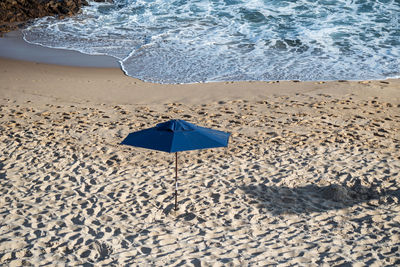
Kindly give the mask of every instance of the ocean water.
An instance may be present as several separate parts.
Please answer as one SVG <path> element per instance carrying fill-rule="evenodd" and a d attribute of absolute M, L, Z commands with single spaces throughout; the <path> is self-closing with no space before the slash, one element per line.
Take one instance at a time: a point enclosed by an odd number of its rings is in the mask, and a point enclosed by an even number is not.
<path fill-rule="evenodd" d="M 118 59 L 124 71 L 127 75 L 147 81 L 161 83 L 187 83 L 221 81 L 256 80 L 345 80 L 382 79 L 400 76 L 400 0 L 259 0 L 114 0 L 114 3 L 98 3 L 90 2 L 90 6 L 84 8 L 82 13 L 74 17 L 59 20 L 49 17 L 40 19 L 23 31 L 24 39 L 28 42 L 50 47 L 70 49 L 89 54 L 109 55 Z"/>

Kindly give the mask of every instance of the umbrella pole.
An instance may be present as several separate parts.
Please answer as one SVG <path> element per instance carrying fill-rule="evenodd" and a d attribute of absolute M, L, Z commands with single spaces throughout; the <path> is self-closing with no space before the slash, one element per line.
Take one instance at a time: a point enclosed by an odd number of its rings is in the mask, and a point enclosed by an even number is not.
<path fill-rule="evenodd" d="M 175 212 L 177 209 L 177 192 L 178 184 L 177 180 L 178 172 L 178 155 L 176 151 L 175 153 L 175 157 L 176 161 L 175 168 Z"/>

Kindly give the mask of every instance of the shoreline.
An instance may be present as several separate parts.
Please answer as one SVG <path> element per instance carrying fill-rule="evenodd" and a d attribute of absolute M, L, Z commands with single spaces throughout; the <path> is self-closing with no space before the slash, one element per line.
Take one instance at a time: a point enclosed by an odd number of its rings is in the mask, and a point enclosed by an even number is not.
<path fill-rule="evenodd" d="M 0 87 L 0 98 L 5 98 L 24 99 L 33 98 L 40 102 L 47 101 L 51 99 L 61 101 L 125 104 L 157 104 L 171 102 L 180 102 L 190 104 L 194 104 L 243 99 L 250 100 L 264 99 L 273 95 L 293 95 L 297 93 L 316 92 L 329 93 L 339 95 L 356 95 L 360 97 L 371 95 L 379 95 L 383 99 L 400 102 L 400 93 L 396 94 L 396 88 L 400 88 L 400 79 L 375 80 L 367 81 L 272 81 L 268 82 L 258 81 L 217 82 L 182 84 L 161 84 L 145 82 L 127 75 L 123 72 L 116 59 L 108 56 L 87 55 L 76 51 L 48 48 L 27 43 L 23 40 L 21 31 L 15 31 L 0 39 L 0 79 L 2 83 Z"/>
<path fill-rule="evenodd" d="M 127 76 L 118 68 L 100 68 L 64 66 L 2 58 L 0 56 L 0 101 L 4 103 L 4 98 L 18 100 L 31 98 L 39 102 L 53 101 L 68 102 L 83 102 L 115 104 L 156 104 L 175 103 L 196 104 L 237 100 L 264 100 L 271 96 L 280 95 L 292 95 L 307 93 L 315 95 L 320 94 L 330 94 L 343 98 L 352 96 L 370 100 L 372 95 L 386 101 L 400 103 L 400 79 L 378 81 L 346 81 L 312 82 L 279 81 L 271 82 L 219 82 L 196 84 L 161 84 L 149 83 Z"/>
<path fill-rule="evenodd" d="M 0 58 L 0 211 L 2 215 L 0 219 L 0 265 L 14 266 L 33 265 L 88 265 L 147 266 L 151 265 L 238 266 L 289 265 L 323 266 L 344 265 L 400 265 L 400 155 L 400 80 L 307 82 L 284 81 L 266 82 L 222 82 L 198 84 L 152 84 L 126 76 L 121 69 L 66 66 Z M 129 133 L 150 127 L 170 119 L 182 119 L 200 126 L 230 132 L 231 137 L 227 148 L 179 152 L 179 178 L 178 211 L 173 211 L 174 191 L 174 154 L 119 145 Z"/>
<path fill-rule="evenodd" d="M 162 85 L 157 83 L 146 82 L 130 76 L 126 75 L 123 70 L 117 59 L 111 56 L 86 54 L 78 51 L 59 48 L 52 48 L 30 43 L 24 40 L 22 32 L 19 30 L 5 33 L 0 39 L 0 58 L 14 60 L 31 62 L 55 65 L 75 67 L 102 68 L 119 68 L 123 74 L 131 78 L 146 83 Z M 263 81 L 216 81 L 200 83 L 172 84 L 161 84 L 164 85 L 192 85 L 214 83 L 265 83 L 269 84 L 282 82 L 321 83 L 349 82 L 378 81 L 387 81 L 400 80 L 400 77 L 389 77 L 384 79 L 368 80 L 335 80 L 313 81 L 285 80 Z"/>

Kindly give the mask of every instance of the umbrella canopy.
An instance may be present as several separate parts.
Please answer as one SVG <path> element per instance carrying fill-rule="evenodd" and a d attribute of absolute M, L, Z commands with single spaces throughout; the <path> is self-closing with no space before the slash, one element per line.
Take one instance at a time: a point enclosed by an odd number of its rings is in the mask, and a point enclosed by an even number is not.
<path fill-rule="evenodd" d="M 178 185 L 177 181 L 178 165 L 178 157 L 177 152 L 182 151 L 221 147 L 226 147 L 228 144 L 230 133 L 202 127 L 189 123 L 183 120 L 172 120 L 158 124 L 154 127 L 131 133 L 121 142 L 121 144 L 168 152 L 175 152 L 176 163 L 175 166 L 175 211 L 177 208 L 177 189 Z"/>
<path fill-rule="evenodd" d="M 187 122 L 183 120 L 172 120 L 158 124 L 154 127 L 131 133 L 123 140 L 121 144 L 145 148 L 167 152 L 175 152 L 191 150 L 221 147 L 227 146 L 230 134 L 228 133 L 212 129 L 201 127 Z"/>

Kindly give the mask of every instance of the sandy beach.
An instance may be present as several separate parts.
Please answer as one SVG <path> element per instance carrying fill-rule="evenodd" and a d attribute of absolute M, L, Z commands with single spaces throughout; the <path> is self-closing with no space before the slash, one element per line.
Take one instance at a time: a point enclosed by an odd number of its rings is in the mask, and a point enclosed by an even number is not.
<path fill-rule="evenodd" d="M 120 69 L 62 66 L 0 58 L 0 65 L 0 266 L 162 266 L 395 266 L 400 264 L 400 130 L 400 80 L 307 82 L 290 81 L 260 82 L 234 82 L 170 85 L 150 84 L 125 76 Z M 173 118 L 186 120 L 201 126 L 231 132 L 229 147 L 179 153 L 179 205 L 177 213 L 173 210 L 174 168 L 174 154 L 118 145 L 127 134 Z"/>

